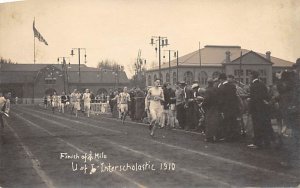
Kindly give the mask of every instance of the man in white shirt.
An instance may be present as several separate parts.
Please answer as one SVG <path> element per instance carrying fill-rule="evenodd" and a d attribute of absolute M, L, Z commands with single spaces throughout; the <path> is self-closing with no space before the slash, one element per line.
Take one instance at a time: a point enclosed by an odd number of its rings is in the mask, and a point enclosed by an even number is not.
<path fill-rule="evenodd" d="M 119 94 L 118 102 L 120 111 L 121 113 L 121 118 L 123 125 L 125 120 L 125 119 L 128 112 L 128 104 L 130 101 L 130 96 L 128 92 L 127 91 L 127 87 L 124 87 L 123 92 Z"/>
<path fill-rule="evenodd" d="M 84 112 L 86 113 L 87 117 L 89 117 L 90 111 L 90 107 L 91 97 L 89 89 L 86 89 L 84 94 L 83 95 L 82 99 L 84 103 Z"/>

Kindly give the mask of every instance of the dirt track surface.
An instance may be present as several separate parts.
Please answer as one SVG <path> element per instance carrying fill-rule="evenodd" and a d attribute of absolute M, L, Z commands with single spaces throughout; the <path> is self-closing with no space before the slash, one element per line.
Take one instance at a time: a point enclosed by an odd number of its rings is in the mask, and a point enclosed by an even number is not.
<path fill-rule="evenodd" d="M 7 124 L 5 128 L 3 142 L 0 146 L 0 187 L 229 187 L 236 186 L 240 187 L 249 186 L 285 186 L 294 187 L 300 184 L 300 150 L 289 145 L 289 140 L 285 141 L 285 146 L 280 149 L 272 149 L 252 150 L 246 147 L 247 142 L 233 143 L 205 143 L 201 134 L 176 130 L 157 129 L 154 139 L 150 135 L 146 125 L 128 121 L 123 126 L 120 120 L 112 119 L 106 115 L 93 116 L 88 118 L 82 116 L 76 118 L 68 113 L 64 114 L 43 109 L 37 106 L 14 106 L 10 118 L 6 119 Z"/>

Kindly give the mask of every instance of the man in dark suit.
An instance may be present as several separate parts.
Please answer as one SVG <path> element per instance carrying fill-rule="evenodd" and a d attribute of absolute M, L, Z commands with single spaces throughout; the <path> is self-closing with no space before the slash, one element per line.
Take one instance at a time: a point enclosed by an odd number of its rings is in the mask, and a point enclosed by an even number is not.
<path fill-rule="evenodd" d="M 175 94 L 176 112 L 176 117 L 178 121 L 179 125 L 179 128 L 184 129 L 185 127 L 186 120 L 185 111 L 184 105 L 185 105 L 184 89 L 186 84 L 182 81 L 183 82 L 179 82 L 176 86 Z"/>
<path fill-rule="evenodd" d="M 272 129 L 270 119 L 270 111 L 268 103 L 269 99 L 267 87 L 265 85 L 260 79 L 259 81 L 259 73 L 255 71 L 252 71 L 251 76 L 252 84 L 251 82 L 250 89 L 250 96 L 249 111 L 252 116 L 253 127 L 254 135 L 254 143 L 249 145 L 248 146 L 248 147 L 253 148 L 258 148 L 263 146 L 268 147 L 270 146 L 270 143 L 273 130 Z"/>
<path fill-rule="evenodd" d="M 184 88 L 184 92 L 185 106 L 184 105 L 185 109 L 186 115 L 185 117 L 187 121 L 186 120 L 185 130 L 190 130 L 195 129 L 196 124 L 195 126 L 194 122 L 195 123 L 193 120 L 194 118 L 194 95 L 193 91 L 190 87 L 186 85 Z"/>
<path fill-rule="evenodd" d="M 238 99 L 235 85 L 230 82 L 227 81 L 227 77 L 225 73 L 223 73 L 219 75 L 219 79 L 220 83 L 218 87 L 219 105 L 219 110 L 223 118 L 221 124 L 223 131 L 224 137 L 226 141 L 235 141 L 240 138 L 240 131 L 237 120 L 237 117 L 239 113 L 239 101 Z"/>

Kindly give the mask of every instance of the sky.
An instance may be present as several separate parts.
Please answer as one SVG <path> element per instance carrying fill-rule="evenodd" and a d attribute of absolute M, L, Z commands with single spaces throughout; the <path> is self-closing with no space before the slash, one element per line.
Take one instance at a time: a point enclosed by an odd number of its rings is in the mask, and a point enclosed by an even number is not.
<path fill-rule="evenodd" d="M 49 44 L 48 47 L 36 39 L 36 63 L 51 64 L 56 64 L 58 57 L 66 56 L 70 57 L 71 48 L 86 48 L 87 66 L 96 67 L 99 62 L 107 59 L 123 65 L 129 77 L 133 74 L 132 67 L 137 58 L 139 49 L 141 50 L 141 57 L 147 60 L 147 65 L 150 66 L 158 62 L 158 55 L 155 51 L 155 46 L 150 45 L 151 36 L 158 36 L 167 37 L 170 45 L 162 49 L 162 54 L 167 53 L 163 50 L 178 50 L 180 56 L 198 50 L 200 44 L 201 49 L 206 45 L 237 45 L 245 49 L 263 53 L 270 50 L 272 56 L 295 62 L 300 56 L 300 0 L 295 0 L 30 0 L 6 3 L 0 3 L 0 57 L 20 63 L 33 63 L 34 45 L 34 38 L 32 25 L 35 17 L 35 26 Z M 71 63 L 78 63 L 78 55 L 76 51 L 74 56 L 70 58 Z"/>

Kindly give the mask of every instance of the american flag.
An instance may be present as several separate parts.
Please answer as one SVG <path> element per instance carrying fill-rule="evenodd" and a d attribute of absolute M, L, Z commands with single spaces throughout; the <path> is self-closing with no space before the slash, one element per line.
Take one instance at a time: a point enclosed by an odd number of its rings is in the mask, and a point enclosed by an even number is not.
<path fill-rule="evenodd" d="M 48 45 L 47 41 L 43 38 L 43 36 L 39 33 L 35 27 L 35 21 L 34 19 L 33 24 L 34 37 L 37 37 L 38 38 L 40 42 L 44 42 L 45 45 Z"/>

